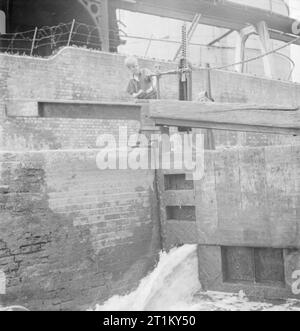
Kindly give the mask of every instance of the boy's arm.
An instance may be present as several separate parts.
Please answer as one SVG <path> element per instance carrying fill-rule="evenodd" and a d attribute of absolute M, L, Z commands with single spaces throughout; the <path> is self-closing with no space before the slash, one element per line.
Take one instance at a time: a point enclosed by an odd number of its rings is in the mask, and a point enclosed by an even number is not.
<path fill-rule="evenodd" d="M 145 72 L 145 76 L 149 78 L 149 82 L 150 80 L 151 82 L 152 83 L 150 88 L 145 92 L 147 93 L 151 93 L 152 91 L 156 91 L 157 89 L 157 77 L 155 76 L 153 76 L 153 72 L 146 68 L 145 70 L 144 68 Z"/>
<path fill-rule="evenodd" d="M 135 98 L 141 97 L 140 96 L 145 92 L 143 90 L 138 91 L 140 92 L 134 93 L 131 95 Z"/>
<path fill-rule="evenodd" d="M 127 93 L 134 97 L 134 98 L 138 98 L 143 92 L 143 90 L 141 90 L 137 92 L 136 91 L 135 85 L 134 84 L 132 80 L 130 80 L 130 81 L 127 88 Z"/>

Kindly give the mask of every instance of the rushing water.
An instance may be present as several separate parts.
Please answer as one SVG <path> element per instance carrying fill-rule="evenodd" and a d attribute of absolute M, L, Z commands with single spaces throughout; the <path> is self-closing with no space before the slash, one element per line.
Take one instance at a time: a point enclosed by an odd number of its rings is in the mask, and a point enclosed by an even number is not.
<path fill-rule="evenodd" d="M 188 245 L 172 250 L 168 253 L 161 253 L 159 262 L 155 270 L 142 280 L 138 288 L 133 292 L 125 296 L 115 296 L 110 299 L 102 306 L 97 306 L 95 310 L 102 311 L 187 311 L 223 310 L 227 311 L 246 310 L 271 310 L 280 311 L 291 310 L 300 311 L 300 303 L 294 300 L 290 300 L 277 305 L 265 302 L 250 302 L 241 292 L 239 295 L 211 292 L 202 292 L 198 277 L 198 261 L 196 251 L 196 246 Z"/>
<path fill-rule="evenodd" d="M 251 302 L 241 293 L 237 295 L 227 293 L 211 292 L 202 292 L 198 277 L 198 261 L 196 251 L 196 246 L 186 245 L 179 248 L 174 249 L 167 253 L 161 253 L 157 267 L 146 277 L 141 282 L 138 288 L 131 293 L 125 296 L 115 296 L 110 299 L 102 306 L 98 305 L 94 310 L 103 311 L 208 311 L 213 311 L 217 310 L 228 311 L 255 311 L 259 310 L 268 311 L 288 311 L 286 310 L 300 311 L 300 302 L 295 300 L 286 301 L 276 305 L 271 303 L 263 302 Z M 8 310 L 22 310 L 25 308 L 20 307 L 8 308 Z"/>

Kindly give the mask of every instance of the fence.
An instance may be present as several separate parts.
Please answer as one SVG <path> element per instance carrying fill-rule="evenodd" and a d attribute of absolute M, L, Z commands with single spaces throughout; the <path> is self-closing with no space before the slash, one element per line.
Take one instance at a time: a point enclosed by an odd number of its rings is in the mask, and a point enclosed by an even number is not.
<path fill-rule="evenodd" d="M 102 44 L 100 34 L 97 27 L 74 21 L 67 23 L 62 23 L 56 26 L 37 28 L 36 29 L 23 32 L 11 33 L 0 35 L 0 51 L 12 54 L 21 54 L 33 56 L 49 56 L 61 47 L 73 45 L 101 50 Z M 118 41 L 118 34 L 114 31 L 110 31 L 110 44 L 115 45 Z"/>
<path fill-rule="evenodd" d="M 56 26 L 36 28 L 32 30 L 21 32 L 4 34 L 0 35 L 0 52 L 12 54 L 19 54 L 33 56 L 39 56 L 43 57 L 50 56 L 59 49 L 66 46 L 75 46 L 101 50 L 103 38 L 97 27 L 74 21 L 67 23 L 62 23 Z M 109 37 L 110 51 L 116 52 L 119 45 L 123 43 L 122 39 L 126 41 L 134 38 L 137 42 L 146 43 L 145 56 L 147 55 L 151 46 L 151 43 L 158 42 L 166 44 L 174 44 L 180 46 L 181 42 L 177 40 L 158 39 L 153 37 L 148 38 L 139 36 L 135 36 L 129 35 L 120 29 L 109 30 Z M 291 43 L 288 43 L 283 46 L 270 52 L 273 54 L 285 58 L 285 60 L 290 62 L 291 70 L 285 79 L 290 80 L 292 74 L 295 68 L 295 63 L 287 56 L 277 52 L 280 50 L 291 45 Z M 203 44 L 190 42 L 189 45 L 208 49 L 215 48 L 225 49 L 222 47 L 214 46 L 210 46 Z M 232 70 L 235 64 L 228 64 L 215 67 L 218 69 L 227 69 Z M 269 54 L 264 54 L 247 60 L 244 63 L 254 62 Z"/>

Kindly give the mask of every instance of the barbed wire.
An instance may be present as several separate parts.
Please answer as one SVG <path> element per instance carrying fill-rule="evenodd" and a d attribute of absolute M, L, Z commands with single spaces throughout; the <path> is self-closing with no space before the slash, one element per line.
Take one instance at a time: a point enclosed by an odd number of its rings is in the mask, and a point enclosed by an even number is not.
<path fill-rule="evenodd" d="M 84 23 L 74 22 L 67 23 L 63 23 L 55 26 L 46 26 L 23 32 L 9 33 L 0 35 L 0 51 L 13 54 L 18 53 L 22 53 L 26 55 L 39 56 L 50 56 L 53 52 L 53 51 L 59 47 L 66 46 L 70 43 L 74 45 L 83 45 L 87 47 L 93 47 L 97 49 L 101 49 L 104 38 L 100 37 L 98 28 L 95 26 L 88 25 Z M 121 40 L 115 36 L 118 31 L 116 30 L 109 30 L 110 36 L 108 41 L 113 44 L 118 42 Z"/>
<path fill-rule="evenodd" d="M 50 56 L 58 49 L 68 45 L 72 45 L 100 50 L 102 49 L 102 42 L 109 42 L 109 44 L 119 46 L 122 42 L 122 38 L 139 40 L 142 42 L 149 41 L 150 38 L 129 35 L 117 29 L 110 29 L 108 39 L 103 38 L 97 26 L 93 26 L 83 23 L 73 21 L 68 23 L 64 23 L 54 26 L 46 26 L 36 29 L 23 32 L 11 33 L 0 35 L 0 51 L 13 54 L 20 53 L 27 55 L 38 56 Z M 255 61 L 272 54 L 285 56 L 277 52 L 300 40 L 300 36 L 287 43 L 269 52 L 235 63 L 212 67 L 211 70 L 220 70 Z M 177 41 L 160 39 L 151 37 L 151 42 L 181 43 Z M 209 46 L 205 44 L 195 43 L 190 43 L 190 46 L 197 46 L 209 48 L 220 48 L 220 46 Z M 292 65 L 291 73 L 289 75 L 289 80 L 296 64 L 287 57 L 285 57 L 291 61 Z"/>

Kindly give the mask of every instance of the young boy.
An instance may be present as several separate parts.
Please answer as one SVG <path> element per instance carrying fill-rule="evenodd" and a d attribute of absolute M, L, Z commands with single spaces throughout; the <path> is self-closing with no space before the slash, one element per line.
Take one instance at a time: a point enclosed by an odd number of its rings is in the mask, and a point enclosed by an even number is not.
<path fill-rule="evenodd" d="M 148 69 L 139 67 L 138 60 L 134 57 L 128 57 L 125 61 L 125 66 L 129 69 L 133 76 L 129 83 L 127 88 L 127 92 L 135 98 L 140 99 L 157 99 L 158 93 L 157 95 L 157 91 L 156 82 L 157 82 L 156 77 L 151 76 L 152 72 Z"/>

